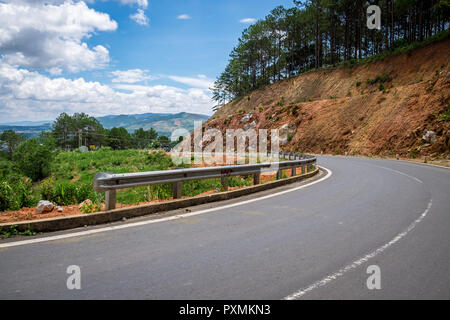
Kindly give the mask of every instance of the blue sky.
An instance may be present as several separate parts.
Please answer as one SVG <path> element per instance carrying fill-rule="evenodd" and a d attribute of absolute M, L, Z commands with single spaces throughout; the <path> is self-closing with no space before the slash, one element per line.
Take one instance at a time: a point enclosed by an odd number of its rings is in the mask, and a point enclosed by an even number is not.
<path fill-rule="evenodd" d="M 192 77 L 202 74 L 215 79 L 225 67 L 227 63 L 229 53 L 236 44 L 238 38 L 248 23 L 241 23 L 240 20 L 247 18 L 259 19 L 264 17 L 274 8 L 279 5 L 293 6 L 292 0 L 268 0 L 264 1 L 252 0 L 170 0 L 168 1 L 150 1 L 145 12 L 149 19 L 149 26 L 140 26 L 128 17 L 135 10 L 132 6 L 122 5 L 116 2 L 105 2 L 97 1 L 91 7 L 98 11 L 108 13 L 112 19 L 118 22 L 119 27 L 116 32 L 107 32 L 99 34 L 92 38 L 92 44 L 108 44 L 111 49 L 111 57 L 113 61 L 109 69 L 148 69 L 152 75 L 162 74 Z M 189 19 L 176 19 L 182 15 L 188 15 Z"/>
<path fill-rule="evenodd" d="M 293 7 L 293 0 L 225 0 L 221 1 L 203 0 L 172 0 L 168 1 L 130 0 L 0 0 L 0 78 L 0 123 L 20 121 L 53 119 L 60 113 L 86 112 L 94 116 L 152 112 L 176 113 L 181 111 L 210 114 L 213 105 L 208 88 L 226 66 L 229 54 L 244 29 L 253 21 L 264 17 L 278 5 Z"/>

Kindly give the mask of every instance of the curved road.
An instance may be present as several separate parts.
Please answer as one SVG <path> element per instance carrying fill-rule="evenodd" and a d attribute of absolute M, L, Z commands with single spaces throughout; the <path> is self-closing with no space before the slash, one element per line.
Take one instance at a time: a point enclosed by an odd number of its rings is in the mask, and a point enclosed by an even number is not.
<path fill-rule="evenodd" d="M 15 243 L 29 238 L 7 240 L 0 243 L 0 299 L 280 299 L 450 299 L 450 169 L 396 161 L 334 157 L 319 157 L 319 164 L 330 170 L 322 174 L 323 181 L 293 191 L 276 194 L 303 185 L 298 184 L 229 202 L 193 208 L 189 217 L 155 222 L 155 218 L 179 215 L 180 211 L 134 221 L 137 225 L 130 227 L 125 223 L 117 224 L 118 229 L 110 231 L 99 228 L 83 229 L 76 232 L 92 231 L 91 234 L 51 241 L 31 243 Z M 66 286 L 66 268 L 71 265 L 81 266 L 81 290 L 69 291 Z M 381 290 L 368 290 L 366 283 L 369 276 L 366 268 L 375 264 L 381 269 Z M 198 210 L 210 209 L 208 213 L 197 214 Z M 247 201 L 263 196 L 259 201 Z"/>

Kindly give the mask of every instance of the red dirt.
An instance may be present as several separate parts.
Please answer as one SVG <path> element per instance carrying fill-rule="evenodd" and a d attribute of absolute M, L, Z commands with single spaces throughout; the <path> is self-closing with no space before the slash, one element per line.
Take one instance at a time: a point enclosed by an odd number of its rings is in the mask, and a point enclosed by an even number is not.
<path fill-rule="evenodd" d="M 243 128 L 242 118 L 246 115 L 239 111 L 253 112 L 253 116 L 247 124 L 256 121 L 256 129 L 277 129 L 288 123 L 295 124 L 296 132 L 289 143 L 281 148 L 285 151 L 293 151 L 309 153 L 319 153 L 366 155 L 364 154 L 392 155 L 399 154 L 405 157 L 428 154 L 433 157 L 449 158 L 450 154 L 450 122 L 437 119 L 435 116 L 445 111 L 450 106 L 450 39 L 415 50 L 409 54 L 397 55 L 375 62 L 351 68 L 339 68 L 312 72 L 271 85 L 256 91 L 237 102 L 232 102 L 219 109 L 204 127 L 220 129 L 224 135 L 226 130 Z M 379 83 L 372 85 L 367 83 L 367 79 L 373 79 L 383 74 L 390 74 L 392 81 L 384 82 L 385 92 L 379 90 Z M 422 143 L 422 137 L 427 130 L 435 131 L 437 141 L 429 145 Z M 293 115 L 292 108 L 297 108 L 297 113 Z"/>
<path fill-rule="evenodd" d="M 83 215 L 83 214 L 79 209 L 78 205 L 73 205 L 71 206 L 60 206 L 63 208 L 63 212 L 58 212 L 56 208 L 51 212 L 43 214 L 36 214 L 36 207 L 30 208 L 24 208 L 20 210 L 16 211 L 0 212 L 0 224 L 6 223 L 23 222 L 37 220 L 47 219 L 72 216 Z M 143 202 L 136 204 L 123 204 L 117 203 L 116 208 L 119 209 L 158 203 L 165 202 L 174 199 L 170 199 L 166 200 L 156 200 L 148 202 Z M 273 181 L 274 177 L 274 174 L 267 175 L 261 175 L 261 183 L 266 182 Z M 204 196 L 218 192 L 215 190 L 211 190 L 198 195 L 197 197 Z M 230 192 L 231 191 L 239 189 L 241 187 L 229 187 Z M 183 199 L 190 198 L 188 197 L 183 197 Z M 104 203 L 103 208 L 104 210 Z"/>

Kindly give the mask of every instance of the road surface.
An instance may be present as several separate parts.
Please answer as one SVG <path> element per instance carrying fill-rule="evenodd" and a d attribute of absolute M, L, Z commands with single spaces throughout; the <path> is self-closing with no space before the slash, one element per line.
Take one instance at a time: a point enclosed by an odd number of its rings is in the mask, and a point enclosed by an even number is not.
<path fill-rule="evenodd" d="M 298 184 L 229 202 L 194 208 L 190 216 L 173 220 L 154 221 L 180 212 L 120 223 L 121 229 L 110 231 L 98 227 L 76 231 L 94 231 L 90 234 L 51 241 L 22 244 L 5 247 L 5 243 L 18 242 L 29 238 L 0 241 L 0 299 L 287 299 L 450 299 L 450 169 L 386 160 L 333 157 L 319 157 L 319 164 L 326 169 L 317 183 L 300 189 Z M 81 290 L 68 290 L 66 284 L 68 276 L 67 267 L 73 265 L 81 266 Z M 369 290 L 367 286 L 367 267 L 377 265 L 381 272 L 381 290 Z M 213 208 L 208 212 L 195 213 L 206 208 Z M 126 224 L 132 222 L 141 223 L 131 227 Z M 36 239 L 41 239 L 52 235 L 40 235 Z M 72 231 L 57 234 L 67 235 Z"/>

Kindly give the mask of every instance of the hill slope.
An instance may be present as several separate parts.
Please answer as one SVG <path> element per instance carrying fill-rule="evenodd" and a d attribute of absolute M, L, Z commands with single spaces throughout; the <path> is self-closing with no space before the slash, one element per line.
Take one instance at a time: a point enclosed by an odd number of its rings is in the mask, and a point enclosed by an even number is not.
<path fill-rule="evenodd" d="M 283 137 L 282 150 L 320 153 L 391 154 L 399 153 L 403 155 L 414 156 L 420 153 L 449 154 L 449 122 L 438 116 L 448 110 L 450 98 L 450 39 L 446 40 L 417 49 L 407 54 L 391 56 L 383 60 L 358 66 L 315 71 L 285 80 L 254 92 L 250 95 L 225 105 L 215 113 L 205 126 L 221 129 L 224 133 L 227 128 L 253 127 L 257 129 L 273 129 L 288 125 L 291 129 L 288 137 Z M 434 131 L 428 135 L 429 141 L 423 141 L 423 136 L 429 131 Z"/>
<path fill-rule="evenodd" d="M 140 128 L 147 130 L 152 128 L 161 135 L 165 135 L 170 137 L 171 133 L 176 129 L 180 127 L 187 129 L 188 131 L 194 129 L 194 121 L 206 121 L 209 117 L 205 115 L 186 113 L 183 113 L 176 114 L 157 114 L 153 113 L 129 115 L 114 115 L 97 118 L 104 127 L 108 129 L 115 127 L 123 127 L 132 132 Z"/>
<path fill-rule="evenodd" d="M 123 115 L 110 115 L 97 118 L 102 125 L 103 126 L 108 129 L 115 127 L 123 127 L 131 133 L 140 128 L 147 130 L 151 128 L 158 132 L 159 135 L 165 135 L 170 137 L 173 131 L 178 128 L 184 128 L 189 131 L 194 130 L 194 121 L 206 121 L 210 116 L 199 114 L 184 113 L 172 114 L 160 114 L 154 113 Z M 42 131 L 47 131 L 52 129 L 51 121 L 43 123 L 41 122 L 25 122 L 0 124 L 0 133 L 7 130 L 11 130 L 24 135 L 28 138 L 38 137 Z"/>

